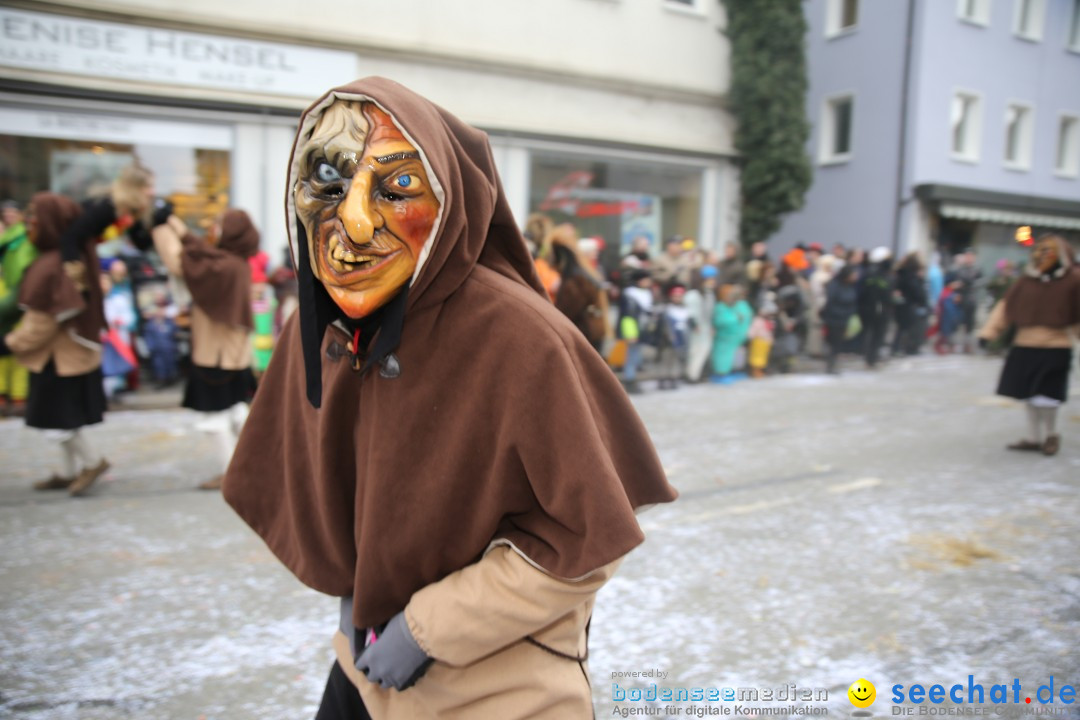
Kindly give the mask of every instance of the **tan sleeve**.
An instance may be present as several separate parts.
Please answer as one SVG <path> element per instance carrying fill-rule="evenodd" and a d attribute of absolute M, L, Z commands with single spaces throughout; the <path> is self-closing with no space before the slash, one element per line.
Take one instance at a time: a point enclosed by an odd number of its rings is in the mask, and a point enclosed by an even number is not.
<path fill-rule="evenodd" d="M 978 337 L 987 340 L 995 340 L 1007 329 L 1008 325 L 1005 309 L 1005 300 L 1003 299 L 996 303 L 983 327 L 978 333 Z"/>
<path fill-rule="evenodd" d="M 18 327 L 6 336 L 5 341 L 12 352 L 17 355 L 33 352 L 47 345 L 55 336 L 59 330 L 59 324 L 53 317 L 46 313 L 34 310 L 27 310 Z"/>
<path fill-rule="evenodd" d="M 451 666 L 461 667 L 487 656 L 549 625 L 592 597 L 615 572 L 621 559 L 599 569 L 579 581 L 569 581 L 556 578 L 534 567 L 510 547 L 500 545 L 491 550 L 478 562 L 454 573 L 414 594 L 405 611 L 406 621 L 416 641 L 428 655 Z"/>
<path fill-rule="evenodd" d="M 156 250 L 169 273 L 182 278 L 181 258 L 182 246 L 181 237 L 188 232 L 183 222 L 174 216 L 171 216 L 168 223 L 157 226 L 151 232 Z"/>

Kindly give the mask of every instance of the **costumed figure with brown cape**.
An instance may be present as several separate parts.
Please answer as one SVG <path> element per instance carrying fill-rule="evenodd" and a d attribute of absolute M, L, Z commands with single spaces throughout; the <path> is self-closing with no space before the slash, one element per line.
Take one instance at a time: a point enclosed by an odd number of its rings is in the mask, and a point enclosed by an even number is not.
<path fill-rule="evenodd" d="M 561 278 L 554 300 L 556 306 L 582 333 L 590 344 L 599 352 L 603 352 L 603 345 L 611 333 L 608 318 L 608 301 L 606 283 L 597 271 L 584 256 L 579 247 L 579 236 L 577 231 L 569 222 L 553 227 L 550 237 L 550 243 L 556 268 Z"/>
<path fill-rule="evenodd" d="M 222 472 L 229 463 L 248 412 L 248 404 L 256 384 L 251 369 L 253 323 L 250 267 L 247 260 L 259 251 L 260 235 L 245 211 L 230 208 L 211 226 L 208 238 L 204 239 L 193 234 L 181 219 L 173 215 L 152 231 L 155 247 L 169 272 L 183 279 L 192 297 L 191 321 L 192 361 L 182 403 L 184 407 L 204 413 L 199 429 L 217 436 L 222 459 Z M 223 475 L 218 474 L 198 486 L 204 490 L 220 489 Z"/>
<path fill-rule="evenodd" d="M 1040 452 L 1045 455 L 1055 455 L 1060 448 L 1061 438 L 1056 425 L 1058 409 L 1067 399 L 1074 337 L 1080 337 L 1080 270 L 1075 265 L 1071 249 L 1060 235 L 1048 234 L 1039 238 L 1033 247 L 1030 260 L 1022 275 L 995 306 L 979 335 L 983 341 L 994 341 L 1011 327 L 1016 329 L 1015 338 L 1006 358 L 997 390 L 997 394 L 1026 401 L 1029 425 L 1028 436 L 1008 446 L 1010 450 Z"/>
<path fill-rule="evenodd" d="M 25 419 L 26 426 L 45 430 L 60 442 L 63 462 L 61 472 L 34 484 L 37 490 L 66 490 L 73 495 L 81 495 L 107 471 L 109 464 L 91 444 L 81 429 L 86 426 L 101 423 L 106 406 L 101 369 L 101 334 L 105 326 L 102 292 L 97 276 L 85 283 L 66 272 L 61 254 L 62 236 L 72 228 L 82 211 L 71 199 L 51 193 L 37 193 L 31 200 L 27 215 L 27 235 L 40 253 L 24 274 L 17 301 L 25 313 L 20 325 L 1 340 L 31 374 Z M 99 268 L 93 242 L 87 242 L 78 247 L 75 258 L 82 268 Z"/>
<path fill-rule="evenodd" d="M 298 273 L 300 306 L 284 329 L 224 480 L 224 497 L 298 579 L 318 591 L 341 598 L 340 626 L 333 643 L 337 655 L 317 717 L 389 720 L 593 717 L 587 666 L 587 630 L 596 592 L 643 537 L 634 511 L 676 498 L 640 420 L 614 375 L 577 329 L 547 299 L 501 187 L 487 136 L 389 79 L 370 78 L 327 92 L 302 115 L 290 165 L 286 208 Z"/>

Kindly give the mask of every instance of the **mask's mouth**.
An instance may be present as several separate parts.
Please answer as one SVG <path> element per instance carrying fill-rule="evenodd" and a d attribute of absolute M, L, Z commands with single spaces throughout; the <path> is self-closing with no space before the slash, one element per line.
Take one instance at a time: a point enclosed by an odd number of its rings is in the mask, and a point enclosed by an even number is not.
<path fill-rule="evenodd" d="M 334 232 L 329 238 L 325 255 L 326 261 L 331 270 L 342 276 L 357 273 L 366 274 L 388 261 L 400 251 L 395 249 L 378 247 L 372 244 L 367 244 L 361 247 L 355 245 L 345 238 L 339 232 Z"/>

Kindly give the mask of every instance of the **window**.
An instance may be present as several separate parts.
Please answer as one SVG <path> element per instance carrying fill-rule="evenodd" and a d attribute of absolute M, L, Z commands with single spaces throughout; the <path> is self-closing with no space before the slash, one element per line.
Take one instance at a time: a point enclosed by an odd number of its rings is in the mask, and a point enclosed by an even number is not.
<path fill-rule="evenodd" d="M 977 162 L 979 158 L 979 150 L 981 131 L 981 99 L 978 95 L 968 92 L 957 92 L 954 96 L 951 108 L 951 151 L 954 159 L 970 162 Z"/>
<path fill-rule="evenodd" d="M 1057 138 L 1057 148 L 1055 168 L 1057 174 L 1068 177 L 1075 177 L 1080 176 L 1080 116 L 1062 115 L 1060 120 Z"/>
<path fill-rule="evenodd" d="M 858 22 L 859 0 L 828 0 L 826 8 L 826 36 L 834 36 L 854 29 Z"/>
<path fill-rule="evenodd" d="M 1021 38 L 1038 42 L 1042 39 L 1046 5 L 1046 0 L 1015 0 L 1014 33 Z"/>
<path fill-rule="evenodd" d="M 1069 48 L 1080 53 L 1080 0 L 1073 0 L 1073 4 L 1069 30 L 1069 37 L 1068 44 Z"/>
<path fill-rule="evenodd" d="M 985 26 L 989 24 L 990 4 L 990 0 L 958 0 L 958 8 L 957 12 L 960 19 L 970 23 Z"/>
<path fill-rule="evenodd" d="M 668 9 L 685 13 L 696 14 L 704 14 L 704 10 L 701 6 L 700 0 L 664 0 L 664 6 Z"/>
<path fill-rule="evenodd" d="M 826 99 L 822 115 L 819 155 L 819 159 L 822 164 L 845 162 L 851 159 L 852 141 L 854 98 L 851 94 Z"/>
<path fill-rule="evenodd" d="M 1031 166 L 1033 127 L 1033 112 L 1032 107 L 1017 103 L 1010 103 L 1007 107 L 1005 117 L 1005 131 L 1006 129 L 1004 160 L 1006 168 L 1028 170 Z"/>
<path fill-rule="evenodd" d="M 658 163 L 651 160 L 609 157 L 580 150 L 535 150 L 530 153 L 529 212 L 543 212 L 557 223 L 572 222 L 582 237 L 601 237 L 605 241 L 599 259 L 606 273 L 618 267 L 620 258 L 629 252 L 635 237 L 648 237 L 653 254 L 662 251 L 664 238 L 675 234 L 700 238 L 700 220 L 703 204 L 703 169 L 678 164 Z"/>

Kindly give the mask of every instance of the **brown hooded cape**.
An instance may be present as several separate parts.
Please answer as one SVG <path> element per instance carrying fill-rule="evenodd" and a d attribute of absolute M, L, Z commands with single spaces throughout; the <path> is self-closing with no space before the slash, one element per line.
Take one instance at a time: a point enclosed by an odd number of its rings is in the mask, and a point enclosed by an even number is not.
<path fill-rule="evenodd" d="M 215 322 L 252 329 L 254 325 L 251 304 L 251 271 L 246 259 L 256 254 L 259 248 L 259 234 L 246 212 L 236 209 L 226 210 L 222 219 L 220 239 L 215 247 L 190 234 L 184 237 L 181 263 L 184 280 L 195 304 Z"/>
<path fill-rule="evenodd" d="M 1075 265 L 1070 247 L 1066 241 L 1058 238 L 1058 267 L 1045 274 L 1029 263 L 1023 274 L 1010 288 L 1005 297 L 1005 309 L 1008 322 L 1022 328 L 1036 326 L 1062 329 L 1080 324 L 1080 270 Z"/>
<path fill-rule="evenodd" d="M 343 348 L 350 338 L 334 324 L 316 335 L 321 395 L 309 400 L 301 325 L 316 318 L 303 307 L 288 322 L 257 394 L 223 485 L 225 498 L 301 582 L 336 597 L 352 595 L 355 626 L 374 627 L 403 609 L 414 592 L 478 560 L 493 543 L 509 543 L 540 569 L 563 579 L 580 578 L 626 554 L 644 539 L 633 513 L 639 507 L 675 499 L 647 433 L 615 376 L 581 334 L 546 300 L 499 183 L 486 135 L 394 82 L 371 77 L 328 93 L 303 114 L 294 151 L 307 139 L 316 118 L 334 98 L 373 100 L 386 110 L 421 152 L 431 180 L 443 193 L 441 216 L 428 258 L 409 290 L 400 341 L 395 351 L 400 374 L 355 370 Z M 312 278 L 302 234 L 288 197 L 287 209 L 299 274 Z M 297 179 L 292 163 L 287 196 Z"/>
<path fill-rule="evenodd" d="M 78 258 L 86 269 L 86 287 L 80 290 L 64 271 L 60 248 L 62 235 L 83 211 L 78 204 L 66 197 L 49 192 L 39 192 L 32 197 L 30 205 L 37 227 L 35 242 L 40 254 L 27 270 L 20 285 L 18 301 L 21 307 L 45 313 L 62 323 L 85 345 L 99 346 L 101 331 L 106 327 L 103 304 L 103 294 L 98 276 L 99 261 L 92 241 L 88 238 L 78 247 Z"/>

